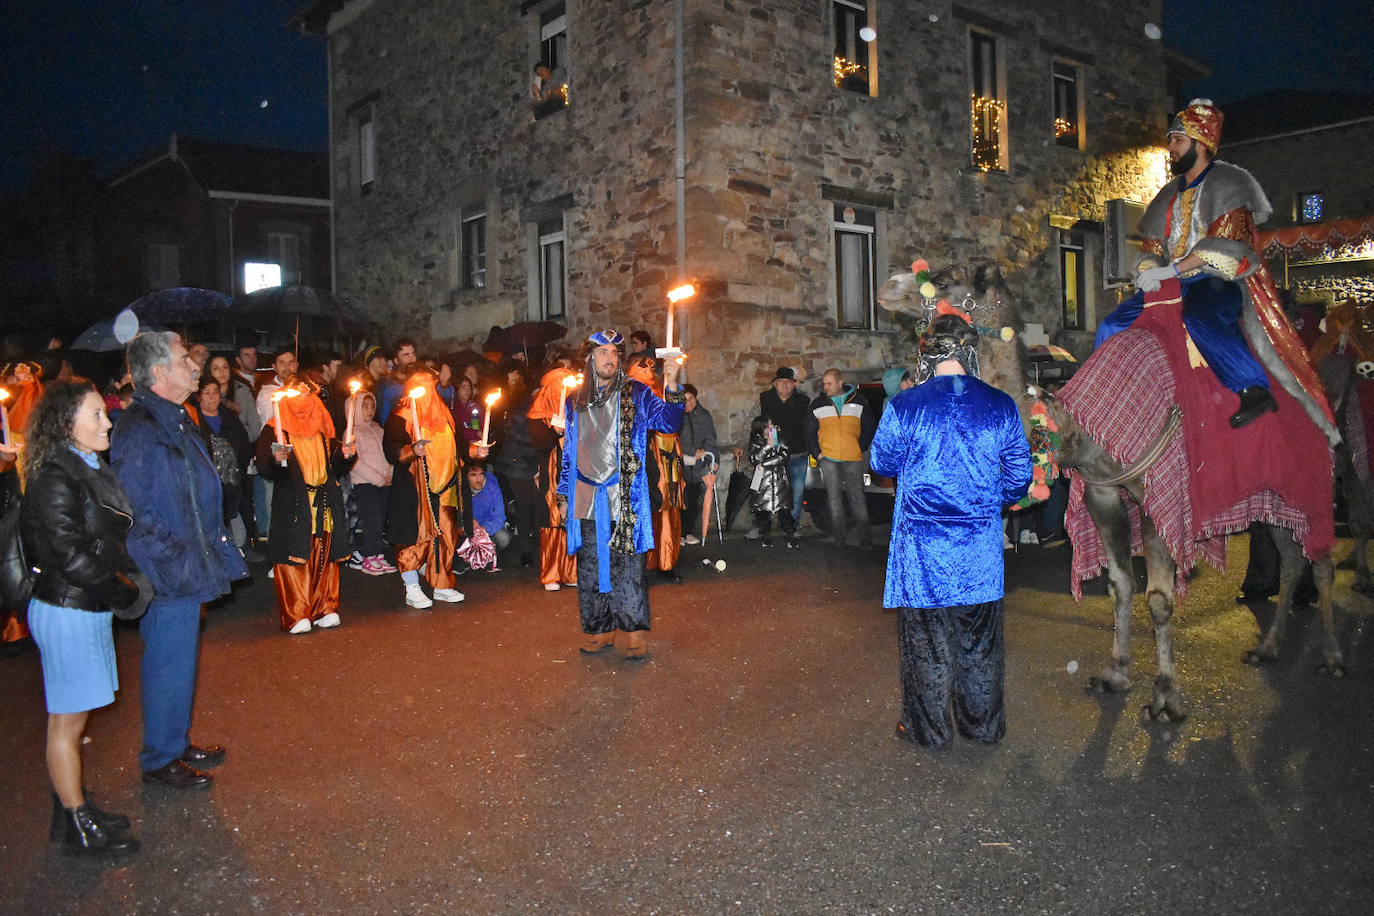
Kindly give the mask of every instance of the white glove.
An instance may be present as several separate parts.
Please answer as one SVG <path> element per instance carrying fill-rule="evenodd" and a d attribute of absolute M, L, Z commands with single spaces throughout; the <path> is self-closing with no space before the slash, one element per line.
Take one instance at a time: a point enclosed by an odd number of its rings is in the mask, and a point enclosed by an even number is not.
<path fill-rule="evenodd" d="M 1154 292 L 1158 290 L 1163 282 L 1178 277 L 1178 270 L 1170 263 L 1169 265 L 1149 268 L 1143 271 L 1137 276 L 1136 283 L 1137 288 L 1144 292 Z"/>

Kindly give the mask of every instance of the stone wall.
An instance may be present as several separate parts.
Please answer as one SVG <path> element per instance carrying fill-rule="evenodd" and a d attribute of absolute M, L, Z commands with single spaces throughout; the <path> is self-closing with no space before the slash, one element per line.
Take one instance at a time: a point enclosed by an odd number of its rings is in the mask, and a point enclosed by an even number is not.
<path fill-rule="evenodd" d="M 780 364 L 803 367 L 812 378 L 831 365 L 843 368 L 851 381 L 874 381 L 886 365 L 911 362 L 910 342 L 881 318 L 876 331 L 836 330 L 832 206 L 837 198 L 879 205 L 879 279 L 915 258 L 997 260 L 1027 314 L 1056 337 L 1059 324 L 1058 256 L 1051 215 L 1099 221 L 1108 198 L 1148 199 L 1163 180 L 1161 138 L 1169 114 L 1161 46 L 1143 37 L 1143 23 L 1159 20 L 1159 0 L 1129 8 L 1103 0 L 1079 3 L 1070 14 L 1059 2 L 877 3 L 878 97 L 835 89 L 830 78 L 830 5 L 822 0 L 686 0 L 687 273 L 706 283 L 681 315 L 689 371 L 726 442 L 743 439 L 760 391 Z M 662 332 L 666 291 L 675 277 L 671 1 L 568 0 L 571 107 L 535 122 L 525 99 L 538 14 L 498 0 L 354 0 L 330 25 L 339 290 L 438 349 L 482 340 L 490 326 L 528 318 L 531 257 L 527 207 L 570 195 L 566 217 L 570 338 L 605 325 Z M 969 28 L 991 29 L 1002 45 L 1009 105 L 1010 168 L 984 174 L 970 166 L 967 57 Z M 1050 61 L 1059 55 L 1085 64 L 1087 149 L 1067 150 L 1051 142 Z M 480 291 L 458 289 L 458 213 L 479 201 L 487 206 L 488 285 Z M 351 107 L 370 99 L 377 116 L 378 179 L 371 194 L 358 193 Z M 1056 339 L 1082 348 L 1071 333 Z"/>

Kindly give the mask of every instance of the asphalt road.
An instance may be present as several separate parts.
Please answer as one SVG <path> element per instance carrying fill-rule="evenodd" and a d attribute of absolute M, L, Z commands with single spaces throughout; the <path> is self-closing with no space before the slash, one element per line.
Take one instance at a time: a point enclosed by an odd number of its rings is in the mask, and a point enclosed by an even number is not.
<path fill-rule="evenodd" d="M 1301 612 L 1279 663 L 1260 671 L 1239 663 L 1258 631 L 1253 613 L 1231 601 L 1243 570 L 1243 537 L 1233 542 L 1231 571 L 1198 575 L 1180 617 L 1176 651 L 1192 717 L 1173 727 L 1142 722 L 1154 653 L 1141 599 L 1136 621 L 1137 690 L 1125 698 L 1086 695 L 1083 682 L 1108 657 L 1111 616 L 1101 581 L 1079 605 L 1067 597 L 1068 548 L 1026 548 L 1008 556 L 1008 737 L 999 745 L 929 753 L 893 738 L 899 700 L 894 615 L 881 611 L 882 555 L 827 547 L 809 530 L 800 550 L 766 550 L 736 534 L 723 546 L 685 548 L 683 585 L 654 587 L 649 660 L 580 656 L 574 593 L 544 593 L 528 569 L 464 576 L 465 604 L 406 610 L 399 579 L 344 571 L 343 626 L 292 638 L 280 632 L 265 572 L 206 618 L 194 738 L 230 748 L 210 792 L 182 795 L 139 782 L 138 633 L 122 626 L 116 635 L 122 686 L 116 705 L 93 714 L 85 756 L 88 785 L 106 808 L 129 813 L 144 850 L 112 866 L 68 858 L 45 842 L 50 807 L 42 753 L 44 717 L 37 652 L 0 660 L 5 804 L 0 810 L 0 908 L 13 913 L 1213 913 L 1358 913 L 1370 905 L 1374 799 L 1372 600 L 1349 591 L 1351 572 L 1337 573 L 1337 623 L 1351 676 L 1338 682 L 1316 678 L 1318 624 Z M 704 556 L 728 560 L 723 573 L 700 565 Z"/>

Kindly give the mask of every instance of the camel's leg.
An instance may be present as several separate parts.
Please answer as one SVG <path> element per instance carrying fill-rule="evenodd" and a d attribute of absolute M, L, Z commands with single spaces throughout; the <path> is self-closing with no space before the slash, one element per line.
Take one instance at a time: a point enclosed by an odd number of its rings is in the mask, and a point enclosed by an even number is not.
<path fill-rule="evenodd" d="M 1114 603 L 1114 635 L 1112 657 L 1099 676 L 1089 678 L 1089 688 L 1098 692 L 1127 692 L 1130 688 L 1130 621 L 1134 590 L 1133 572 L 1131 566 L 1131 534 L 1129 516 L 1119 489 L 1115 487 L 1099 487 L 1090 485 L 1085 488 L 1084 502 L 1101 538 L 1108 561 L 1106 573 L 1109 593 Z"/>
<path fill-rule="evenodd" d="M 1374 516 L 1371 512 L 1369 485 L 1358 478 L 1351 463 L 1347 450 L 1343 447 L 1337 450 L 1337 478 L 1347 507 L 1347 521 L 1355 542 L 1351 556 L 1355 571 L 1353 589 L 1364 594 L 1374 594 L 1374 581 L 1371 577 L 1367 549 L 1374 526 Z"/>
<path fill-rule="evenodd" d="M 1301 546 L 1287 529 L 1273 528 L 1274 542 L 1281 555 L 1281 580 L 1278 604 L 1273 621 L 1256 646 L 1243 657 L 1247 664 L 1260 664 L 1276 660 L 1293 603 L 1292 598 L 1307 561 L 1303 556 Z M 1313 578 L 1318 591 L 1318 606 L 1323 628 L 1323 661 L 1317 670 L 1319 674 L 1342 678 L 1346 672 L 1341 651 L 1335 636 L 1331 591 L 1334 576 L 1332 560 L 1329 555 L 1313 563 Z"/>
<path fill-rule="evenodd" d="M 1177 686 L 1172 621 L 1175 604 L 1176 565 L 1149 517 L 1142 517 L 1142 537 L 1148 569 L 1147 602 L 1155 634 L 1158 667 L 1154 685 L 1152 701 L 1148 711 L 1152 719 L 1175 722 L 1182 721 L 1187 715 L 1182 695 Z"/>

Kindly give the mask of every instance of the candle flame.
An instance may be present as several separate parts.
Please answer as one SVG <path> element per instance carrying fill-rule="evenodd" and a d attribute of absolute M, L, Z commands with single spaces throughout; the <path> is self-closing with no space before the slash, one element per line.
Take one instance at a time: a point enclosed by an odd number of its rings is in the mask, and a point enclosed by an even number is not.
<path fill-rule="evenodd" d="M 418 386 L 411 389 L 408 393 L 410 398 L 417 399 L 426 395 L 426 389 L 422 386 Z"/>
<path fill-rule="evenodd" d="M 356 395 L 362 387 L 361 381 L 355 379 L 349 382 L 349 389 L 352 395 Z"/>
<path fill-rule="evenodd" d="M 581 384 L 581 377 L 571 375 L 564 378 L 561 385 L 565 388 L 574 388 Z"/>
<path fill-rule="evenodd" d="M 667 296 L 670 302 L 675 303 L 693 297 L 696 293 L 695 287 L 689 283 L 677 287 L 668 291 Z"/>
<path fill-rule="evenodd" d="M 3 401 L 9 399 L 10 395 L 9 391 L 5 389 L 0 388 L 0 401 Z"/>
<path fill-rule="evenodd" d="M 501 396 L 501 389 L 497 389 L 485 397 L 485 404 L 490 408 Z"/>
<path fill-rule="evenodd" d="M 680 366 L 683 365 L 688 357 L 688 354 L 683 353 L 675 358 L 675 362 Z"/>
<path fill-rule="evenodd" d="M 275 403 L 285 398 L 299 396 L 303 393 L 299 389 L 288 387 L 281 387 L 270 396 Z"/>

